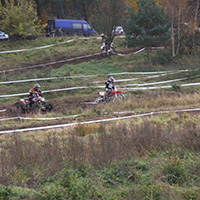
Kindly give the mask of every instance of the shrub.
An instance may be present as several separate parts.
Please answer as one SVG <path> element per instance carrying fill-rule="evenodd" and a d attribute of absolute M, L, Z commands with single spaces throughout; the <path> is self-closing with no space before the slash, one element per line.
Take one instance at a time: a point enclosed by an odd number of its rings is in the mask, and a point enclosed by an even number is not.
<path fill-rule="evenodd" d="M 160 192 L 159 188 L 153 185 L 152 186 L 148 186 L 144 184 L 145 185 L 139 185 L 133 186 L 133 189 L 128 192 L 126 200 L 133 199 L 145 199 L 162 200 L 162 199 L 159 193 L 160 193 Z"/>
<path fill-rule="evenodd" d="M 77 134 L 80 136 L 86 136 L 88 134 L 98 133 L 99 129 L 99 124 L 90 124 L 86 125 L 80 125 L 76 126 L 75 131 L 76 129 Z"/>
<path fill-rule="evenodd" d="M 67 192 L 65 188 L 64 189 L 61 185 L 54 183 L 47 183 L 46 185 L 45 183 L 45 187 L 44 185 L 35 196 L 36 199 L 41 200 L 39 199 L 48 200 L 65 200 L 67 196 Z"/>
<path fill-rule="evenodd" d="M 183 184 L 186 179 L 186 177 L 185 172 L 180 160 L 177 158 L 172 158 L 170 163 L 165 166 L 164 167 L 163 172 L 165 177 L 164 181 L 166 181 L 171 185 L 175 184 L 179 184 L 179 185 Z"/>
<path fill-rule="evenodd" d="M 73 200 L 82 200 L 97 199 L 98 196 L 98 198 L 101 196 L 99 191 L 100 187 L 99 185 L 97 188 L 93 182 L 91 178 L 92 177 L 89 177 L 87 172 L 85 171 L 89 169 L 84 169 L 84 166 L 83 168 L 75 169 L 64 169 L 61 174 L 62 174 L 60 180 L 63 187 L 67 188 L 67 195 L 68 199 Z"/>
<path fill-rule="evenodd" d="M 11 36 L 18 38 L 23 38 L 32 37 L 37 34 L 37 30 L 38 26 L 36 25 L 38 21 L 36 10 L 34 6 L 34 5 L 33 1 L 21 0 L 17 1 L 11 0 L 10 1 L 6 0 L 6 5 L 4 8 L 0 2 L 0 14 L 2 19 L 0 24 L 1 24 L 2 29 L 5 31 Z"/>
<path fill-rule="evenodd" d="M 9 200 L 12 195 L 12 190 L 8 187 L 0 186 L 0 199 L 7 200 Z"/>
<path fill-rule="evenodd" d="M 181 195 L 182 199 L 187 200 L 195 200 L 200 199 L 200 189 L 194 189 L 196 190 L 189 188 L 185 188 L 187 189 L 182 189 L 180 193 L 181 193 Z"/>

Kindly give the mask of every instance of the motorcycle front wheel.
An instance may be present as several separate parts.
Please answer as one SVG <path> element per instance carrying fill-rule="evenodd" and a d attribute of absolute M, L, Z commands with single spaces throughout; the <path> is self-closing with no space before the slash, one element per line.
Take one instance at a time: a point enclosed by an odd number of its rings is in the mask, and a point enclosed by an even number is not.
<path fill-rule="evenodd" d="M 42 109 L 43 112 L 51 112 L 54 108 L 54 106 L 50 103 L 48 102 L 44 102 L 41 109 Z"/>
<path fill-rule="evenodd" d="M 50 103 L 48 103 L 47 107 L 46 105 L 46 109 L 49 113 L 50 112 L 54 109 L 54 106 Z"/>
<path fill-rule="evenodd" d="M 111 55 L 112 54 L 116 54 L 116 51 L 114 47 L 111 47 L 110 50 Z"/>
<path fill-rule="evenodd" d="M 124 94 L 120 93 L 119 94 L 115 94 L 117 95 L 113 98 L 113 102 L 117 100 L 122 101 L 126 98 L 125 97 Z"/>
<path fill-rule="evenodd" d="M 105 47 L 104 46 L 102 50 L 101 48 L 101 53 L 102 57 L 106 57 L 107 55 L 107 48 Z"/>
<path fill-rule="evenodd" d="M 97 97 L 95 100 L 95 102 L 96 104 L 101 103 L 103 103 L 103 98 L 101 97 Z"/>

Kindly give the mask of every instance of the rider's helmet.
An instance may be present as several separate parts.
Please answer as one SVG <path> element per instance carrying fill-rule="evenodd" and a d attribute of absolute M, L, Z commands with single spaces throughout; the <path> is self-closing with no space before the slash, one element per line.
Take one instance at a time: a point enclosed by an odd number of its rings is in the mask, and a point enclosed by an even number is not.
<path fill-rule="evenodd" d="M 114 83 L 115 79 L 111 76 L 109 79 L 110 82 Z"/>
<path fill-rule="evenodd" d="M 39 84 L 35 84 L 34 86 L 34 90 L 37 91 L 39 90 L 40 86 Z"/>
<path fill-rule="evenodd" d="M 105 36 L 103 32 L 101 35 L 101 37 L 104 37 Z"/>

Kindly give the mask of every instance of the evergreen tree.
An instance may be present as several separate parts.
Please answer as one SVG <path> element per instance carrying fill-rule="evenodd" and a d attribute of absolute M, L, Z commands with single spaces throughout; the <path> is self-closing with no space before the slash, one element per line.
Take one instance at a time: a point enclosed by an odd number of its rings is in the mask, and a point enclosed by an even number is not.
<path fill-rule="evenodd" d="M 127 43 L 129 47 L 134 46 L 144 46 L 146 47 L 148 63 L 151 66 L 150 50 L 151 46 L 158 45 L 162 45 L 167 42 L 170 37 L 169 26 L 169 20 L 163 9 L 156 4 L 154 0 L 138 0 L 136 9 L 132 8 L 130 8 L 129 13 L 129 19 L 125 28 L 126 37 L 127 39 Z"/>

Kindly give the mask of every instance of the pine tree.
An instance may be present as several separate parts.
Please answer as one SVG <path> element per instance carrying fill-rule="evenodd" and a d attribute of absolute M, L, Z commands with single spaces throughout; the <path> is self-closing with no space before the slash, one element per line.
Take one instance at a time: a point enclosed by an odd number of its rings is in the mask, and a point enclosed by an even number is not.
<path fill-rule="evenodd" d="M 169 20 L 167 16 L 162 8 L 158 6 L 154 0 L 138 0 L 137 3 L 137 10 L 133 9 L 135 8 L 130 8 L 129 12 L 130 16 L 129 19 L 125 28 L 125 32 L 127 37 L 127 43 L 129 47 L 134 46 L 144 46 L 146 47 L 148 63 L 151 66 L 150 50 L 151 46 L 159 45 L 163 45 L 170 38 L 169 25 Z"/>

